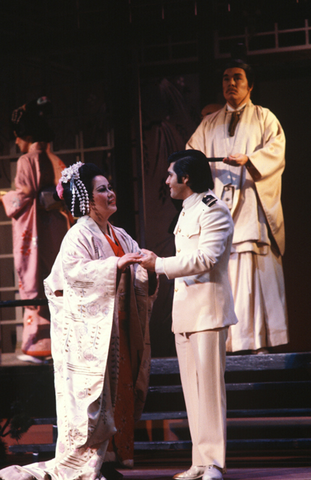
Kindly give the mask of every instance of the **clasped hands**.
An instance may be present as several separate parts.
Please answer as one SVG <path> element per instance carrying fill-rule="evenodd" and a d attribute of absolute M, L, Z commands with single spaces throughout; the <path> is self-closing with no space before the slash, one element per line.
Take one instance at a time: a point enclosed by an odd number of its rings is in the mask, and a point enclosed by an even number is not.
<path fill-rule="evenodd" d="M 246 155 L 238 153 L 237 154 L 229 155 L 229 156 L 224 158 L 223 161 L 225 163 L 232 166 L 245 166 L 249 159 Z"/>
<path fill-rule="evenodd" d="M 153 272 L 155 271 L 155 264 L 157 255 L 150 251 L 142 248 L 141 253 L 128 253 L 119 258 L 117 265 L 119 270 L 121 270 L 121 272 L 125 271 L 128 266 L 135 263 L 139 263 L 143 267 L 147 269 L 148 271 Z"/>

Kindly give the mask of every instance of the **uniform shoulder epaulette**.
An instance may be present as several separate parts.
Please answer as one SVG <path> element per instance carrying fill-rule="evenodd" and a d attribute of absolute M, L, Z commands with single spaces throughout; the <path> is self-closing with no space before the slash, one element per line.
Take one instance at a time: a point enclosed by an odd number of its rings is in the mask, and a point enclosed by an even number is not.
<path fill-rule="evenodd" d="M 209 207 L 210 207 L 216 203 L 218 199 L 213 196 L 209 194 L 207 194 L 203 197 L 202 202 L 205 204 Z"/>

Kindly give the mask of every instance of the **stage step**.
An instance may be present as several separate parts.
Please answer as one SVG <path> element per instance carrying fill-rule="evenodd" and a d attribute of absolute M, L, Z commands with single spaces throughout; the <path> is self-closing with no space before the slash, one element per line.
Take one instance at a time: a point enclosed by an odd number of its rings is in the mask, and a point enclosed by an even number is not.
<path fill-rule="evenodd" d="M 250 452 L 294 451 L 311 449 L 311 353 L 255 355 L 233 355 L 227 357 L 226 382 L 228 413 L 228 451 Z M 190 449 L 191 445 L 184 402 L 180 382 L 177 358 L 156 358 L 151 361 L 150 385 L 144 412 L 135 432 L 135 451 L 154 450 L 175 450 Z M 36 456 L 43 452 L 54 452 L 55 443 L 46 445 L 17 445 L 9 447 L 13 453 L 31 452 Z M 45 417 L 35 419 L 35 423 L 56 424 L 55 416 Z M 174 441 L 165 439 L 165 428 L 174 437 Z"/>
<path fill-rule="evenodd" d="M 227 440 L 227 452 L 239 451 L 248 452 L 287 451 L 298 452 L 302 450 L 311 450 L 311 438 L 304 438 L 286 439 L 278 438 L 276 439 L 251 439 Z M 191 449 L 192 445 L 190 440 L 181 441 L 144 441 L 137 441 L 134 443 L 135 451 L 166 450 L 187 450 Z M 51 444 L 39 444 L 15 445 L 9 447 L 9 451 L 16 454 L 27 453 L 31 453 L 34 457 L 34 462 L 38 454 L 43 453 L 55 453 L 55 443 Z"/>
<path fill-rule="evenodd" d="M 293 453 L 302 450 L 310 451 L 311 445 L 311 438 L 283 439 L 280 438 L 276 439 L 257 439 L 247 440 L 243 439 L 235 440 L 227 440 L 227 451 L 230 452 L 245 452 L 290 451 Z M 173 441 L 135 442 L 135 451 L 158 450 L 187 450 L 192 448 L 191 440 L 185 441 Z"/>

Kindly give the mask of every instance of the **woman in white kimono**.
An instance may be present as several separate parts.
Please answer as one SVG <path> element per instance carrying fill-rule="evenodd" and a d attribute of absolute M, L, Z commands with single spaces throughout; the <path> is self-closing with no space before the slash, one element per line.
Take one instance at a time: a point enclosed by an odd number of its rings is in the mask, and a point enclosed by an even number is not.
<path fill-rule="evenodd" d="M 57 190 L 59 197 L 64 199 L 74 216 L 81 217 L 65 236 L 51 273 L 44 283 L 51 313 L 51 327 L 52 353 L 54 362 L 58 433 L 55 458 L 47 462 L 36 463 L 22 467 L 12 466 L 0 471 L 1 480 L 93 480 L 106 479 L 100 471 L 106 455 L 109 442 L 113 435 L 111 458 L 131 467 L 133 461 L 134 423 L 140 416 L 147 392 L 150 361 L 150 346 L 148 321 L 156 287 L 155 277 L 148 278 L 148 272 L 137 263 L 142 258 L 138 244 L 122 229 L 112 226 L 107 219 L 116 211 L 116 197 L 108 181 L 96 166 L 79 162 L 63 171 Z"/>

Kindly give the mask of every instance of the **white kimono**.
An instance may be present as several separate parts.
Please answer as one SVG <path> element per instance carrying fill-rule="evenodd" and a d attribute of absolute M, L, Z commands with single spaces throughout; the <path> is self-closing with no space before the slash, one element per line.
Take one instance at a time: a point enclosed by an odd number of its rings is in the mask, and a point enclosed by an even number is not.
<path fill-rule="evenodd" d="M 102 478 L 99 472 L 110 437 L 115 433 L 113 410 L 115 402 L 118 374 L 118 324 L 117 265 L 118 259 L 96 223 L 88 216 L 83 216 L 69 231 L 65 237 L 51 273 L 45 282 L 45 288 L 51 312 L 51 325 L 52 353 L 54 362 L 58 433 L 55 459 L 22 467 L 9 467 L 0 472 L 0 476 L 3 480 L 26 479 L 34 477 L 39 480 L 93 480 Z M 129 328 L 131 364 L 133 374 L 135 409 L 135 419 L 139 418 L 146 398 L 150 363 L 149 318 L 154 297 L 148 297 L 148 272 L 136 264 L 130 267 L 130 324 Z M 139 245 L 122 229 L 114 227 L 116 235 L 125 253 L 139 251 Z"/>
<path fill-rule="evenodd" d="M 230 327 L 227 345 L 227 351 L 234 351 L 254 349 L 288 343 L 285 290 L 281 256 L 284 252 L 285 246 L 284 221 L 281 203 L 281 176 L 285 166 L 285 137 L 281 125 L 271 111 L 265 108 L 253 105 L 250 99 L 244 109 L 236 128 L 235 135 L 230 138 L 228 131 L 231 115 L 226 106 L 219 111 L 205 117 L 188 142 L 186 148 L 201 150 L 208 157 L 226 157 L 231 154 L 240 153 L 247 155 L 254 168 L 233 167 L 220 162 L 211 162 L 211 168 L 215 184 L 215 194 L 228 204 L 234 222 L 234 233 L 229 264 L 229 276 L 235 304 L 235 311 L 239 321 L 237 325 Z"/>

